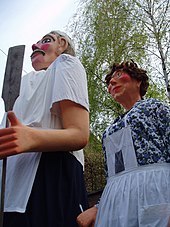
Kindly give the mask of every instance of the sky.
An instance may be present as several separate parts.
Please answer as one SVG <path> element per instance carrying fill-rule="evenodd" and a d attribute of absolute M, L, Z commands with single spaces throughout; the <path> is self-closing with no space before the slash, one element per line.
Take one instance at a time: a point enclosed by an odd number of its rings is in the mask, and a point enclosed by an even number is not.
<path fill-rule="evenodd" d="M 60 30 L 65 32 L 69 34 L 66 29 L 66 27 L 73 16 L 76 13 L 79 2 L 79 0 L 33 0 L 26 1 L 20 0 L 1 0 L 0 15 L 0 19 L 1 23 L 0 28 L 1 28 L 0 47 L 0 98 L 1 96 L 5 70 L 7 58 L 8 50 L 11 47 L 19 45 L 25 45 L 25 50 L 23 68 L 23 75 L 33 70 L 31 65 L 30 56 L 32 51 L 31 48 L 32 44 L 33 44 L 43 37 L 44 35 L 52 30 Z M 0 100 L 0 123 L 4 114 L 4 103 L 1 97 Z"/>

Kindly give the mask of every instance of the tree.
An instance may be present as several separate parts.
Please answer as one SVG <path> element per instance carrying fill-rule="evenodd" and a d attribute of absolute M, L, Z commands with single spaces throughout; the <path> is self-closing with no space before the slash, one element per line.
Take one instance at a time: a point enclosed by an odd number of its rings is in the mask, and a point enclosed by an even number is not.
<path fill-rule="evenodd" d="M 147 52 L 147 56 L 148 60 L 147 63 L 150 63 L 150 67 L 153 75 L 157 80 L 157 82 L 159 77 L 159 82 L 164 82 L 167 92 L 170 101 L 170 51 L 169 53 L 170 47 L 170 31 L 169 27 L 170 19 L 170 0 L 142 0 L 138 1 L 134 0 L 134 6 L 135 6 L 131 12 L 131 14 L 136 20 L 140 20 L 142 22 L 145 33 L 148 37 L 148 43 L 145 49 Z"/>
<path fill-rule="evenodd" d="M 147 41 L 147 37 L 143 32 L 143 24 L 139 21 L 134 21 L 134 19 L 127 14 L 127 9 L 133 7 L 131 1 L 115 0 L 116 1 L 104 0 L 92 0 L 90 1 L 82 1 L 79 9 L 77 15 L 74 16 L 72 25 L 70 25 L 72 32 L 72 36 L 75 37 L 79 56 L 80 56 L 82 62 L 86 69 L 88 77 L 89 97 L 90 104 L 91 130 L 98 136 L 100 136 L 103 130 L 111 120 L 125 110 L 122 107 L 111 99 L 107 92 L 107 89 L 104 82 L 104 75 L 106 74 L 106 70 L 113 61 L 119 62 L 125 59 L 133 59 L 138 62 L 142 62 L 145 57 L 144 47 Z"/>

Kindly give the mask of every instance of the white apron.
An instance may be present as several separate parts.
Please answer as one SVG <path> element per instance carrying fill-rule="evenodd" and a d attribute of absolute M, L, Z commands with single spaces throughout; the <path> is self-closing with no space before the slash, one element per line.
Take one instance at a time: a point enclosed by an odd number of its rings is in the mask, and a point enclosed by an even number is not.
<path fill-rule="evenodd" d="M 126 121 L 127 114 L 124 118 L 125 127 L 118 131 L 110 135 L 108 129 L 106 132 L 106 137 L 103 142 L 106 148 L 106 153 L 108 169 L 108 179 L 99 204 L 95 227 L 166 227 L 167 225 L 170 214 L 170 163 L 157 164 L 153 164 L 142 166 L 138 166 L 138 165 L 131 135 L 131 130 Z"/>

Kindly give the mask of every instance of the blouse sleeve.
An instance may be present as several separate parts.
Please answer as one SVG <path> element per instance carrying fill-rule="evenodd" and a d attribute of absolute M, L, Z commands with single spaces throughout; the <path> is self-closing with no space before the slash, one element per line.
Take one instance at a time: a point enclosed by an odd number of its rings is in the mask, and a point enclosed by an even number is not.
<path fill-rule="evenodd" d="M 162 136 L 163 139 L 165 144 L 165 148 L 166 146 L 169 153 L 170 155 L 170 107 L 167 106 L 162 103 L 160 103 L 158 107 L 156 112 L 157 114 L 157 122 L 159 127 L 159 131 Z"/>
<path fill-rule="evenodd" d="M 88 94 L 87 85 L 86 73 L 84 68 L 78 58 L 69 55 L 63 54 L 56 60 L 51 68 L 51 73 L 53 74 L 54 78 L 52 97 L 52 101 L 51 105 L 60 101 L 65 100 L 70 100 L 76 103 L 81 105 L 88 110 L 89 110 Z"/>

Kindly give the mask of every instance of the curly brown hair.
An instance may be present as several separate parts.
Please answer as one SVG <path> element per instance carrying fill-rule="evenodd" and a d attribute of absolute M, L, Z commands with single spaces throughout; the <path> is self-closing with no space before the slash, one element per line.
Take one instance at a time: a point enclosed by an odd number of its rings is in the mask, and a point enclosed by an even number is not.
<path fill-rule="evenodd" d="M 119 71 L 120 70 L 125 72 L 129 74 L 130 77 L 138 81 L 141 81 L 140 90 L 140 96 L 142 97 L 146 94 L 149 84 L 149 79 L 146 73 L 147 73 L 147 71 L 141 68 L 139 68 L 137 64 L 132 60 L 130 61 L 123 62 L 119 64 L 120 63 L 113 63 L 110 67 L 110 72 L 106 75 L 105 80 L 105 81 L 108 86 L 110 81 L 112 77 L 112 76 L 115 71 Z"/>

